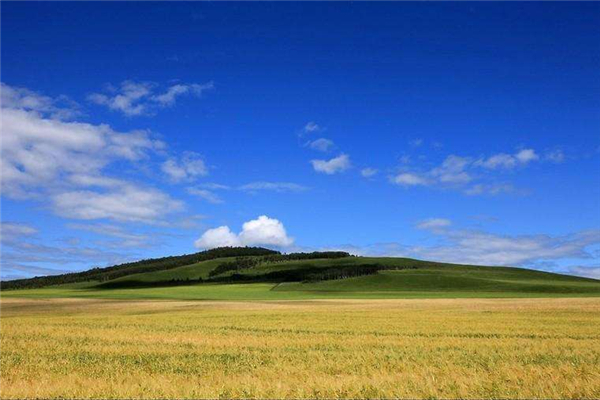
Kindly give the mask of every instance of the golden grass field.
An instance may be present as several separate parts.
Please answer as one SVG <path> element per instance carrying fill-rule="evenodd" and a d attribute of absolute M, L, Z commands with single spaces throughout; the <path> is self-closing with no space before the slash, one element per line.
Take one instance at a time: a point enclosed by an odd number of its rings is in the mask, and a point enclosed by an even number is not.
<path fill-rule="evenodd" d="M 340 300 L 264 302 L 125 301 L 80 299 L 5 299 L 1 300 L 1 376 L 0 394 L 2 398 L 43 397 L 86 398 L 128 397 L 161 398 L 183 397 L 304 398 L 308 397 L 349 398 L 381 397 L 442 398 L 600 398 L 600 298 L 560 299 L 534 299 Z"/>

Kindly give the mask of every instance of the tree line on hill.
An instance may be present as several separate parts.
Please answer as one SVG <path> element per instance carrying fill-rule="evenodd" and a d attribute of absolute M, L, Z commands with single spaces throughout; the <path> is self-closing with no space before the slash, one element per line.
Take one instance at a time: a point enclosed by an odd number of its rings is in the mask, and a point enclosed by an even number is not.
<path fill-rule="evenodd" d="M 415 269 L 419 267 L 410 265 L 404 266 L 391 266 L 383 264 L 366 263 L 364 264 L 355 264 L 339 265 L 327 267 L 320 267 L 309 264 L 300 268 L 295 268 L 266 272 L 262 274 L 248 274 L 234 273 L 230 275 L 214 276 L 203 282 L 233 283 L 238 282 L 269 282 L 273 283 L 290 282 L 301 282 L 308 283 L 329 280 L 344 279 L 361 276 L 377 274 L 380 271 L 387 270 Z"/>
<path fill-rule="evenodd" d="M 103 282 L 112 280 L 120 277 L 138 273 L 152 272 L 170 269 L 218 258 L 245 256 L 243 257 L 256 256 L 262 256 L 281 255 L 280 252 L 264 248 L 256 247 L 221 247 L 187 255 L 166 257 L 153 259 L 147 259 L 104 268 L 93 268 L 87 271 L 48 276 L 43 276 L 26 279 L 22 279 L 0 282 L 0 289 L 4 290 L 38 288 L 46 286 L 92 281 L 98 281 Z"/>
<path fill-rule="evenodd" d="M 209 273 L 209 277 L 213 277 L 229 271 L 234 271 L 254 268 L 266 263 L 273 263 L 298 260 L 325 259 L 333 259 L 351 257 L 350 253 L 338 251 L 331 251 L 329 252 L 294 253 L 284 254 L 272 254 L 259 257 L 238 257 L 234 260 L 229 262 L 223 262 Z"/>
<path fill-rule="evenodd" d="M 96 287 L 104 289 L 161 287 L 193 285 L 207 283 L 272 283 L 293 282 L 312 283 L 321 281 L 343 279 L 376 274 L 380 271 L 387 270 L 418 269 L 417 265 L 397 266 L 392 266 L 381 264 L 351 264 L 326 267 L 320 267 L 308 264 L 299 268 L 293 268 L 275 271 L 271 271 L 260 274 L 245 274 L 237 272 L 230 275 L 222 275 L 223 273 L 231 271 L 231 268 L 218 274 L 209 274 L 209 279 L 175 279 L 149 282 L 141 281 L 111 281 L 100 284 Z M 233 264 L 229 262 L 224 264 Z"/>

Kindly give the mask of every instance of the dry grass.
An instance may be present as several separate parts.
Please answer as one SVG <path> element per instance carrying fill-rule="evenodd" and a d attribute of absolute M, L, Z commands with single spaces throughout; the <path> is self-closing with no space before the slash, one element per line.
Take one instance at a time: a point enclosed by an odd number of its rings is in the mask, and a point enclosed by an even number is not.
<path fill-rule="evenodd" d="M 345 300 L 280 302 L 218 302 L 1 299 L 1 398 L 32 397 L 162 397 L 269 397 L 324 397 L 499 398 L 600 398 L 600 299 Z"/>

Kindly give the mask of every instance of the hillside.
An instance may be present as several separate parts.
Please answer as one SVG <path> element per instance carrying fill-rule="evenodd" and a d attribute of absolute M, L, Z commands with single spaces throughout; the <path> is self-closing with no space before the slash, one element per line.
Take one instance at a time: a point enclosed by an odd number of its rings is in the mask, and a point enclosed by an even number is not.
<path fill-rule="evenodd" d="M 101 269 L 95 269 L 80 273 L 2 282 L 2 297 L 87 297 L 122 298 L 242 299 L 365 298 L 438 297 L 530 297 L 563 296 L 600 296 L 600 281 L 591 279 L 518 268 L 459 265 L 424 261 L 405 258 L 383 258 L 357 257 L 341 252 L 325 252 L 284 254 L 261 248 L 220 248 L 190 255 L 149 260 Z"/>

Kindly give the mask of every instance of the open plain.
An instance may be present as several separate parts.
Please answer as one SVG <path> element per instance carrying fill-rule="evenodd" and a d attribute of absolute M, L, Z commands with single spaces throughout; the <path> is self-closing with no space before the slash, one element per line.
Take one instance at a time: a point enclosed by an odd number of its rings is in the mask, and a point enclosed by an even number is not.
<path fill-rule="evenodd" d="M 413 398 L 600 398 L 600 298 L 431 299 L 264 301 L 190 301 L 79 299 L 29 299 L 4 297 L 1 301 L 1 398 L 41 397 L 50 398 L 340 398 L 394 397 Z"/>

